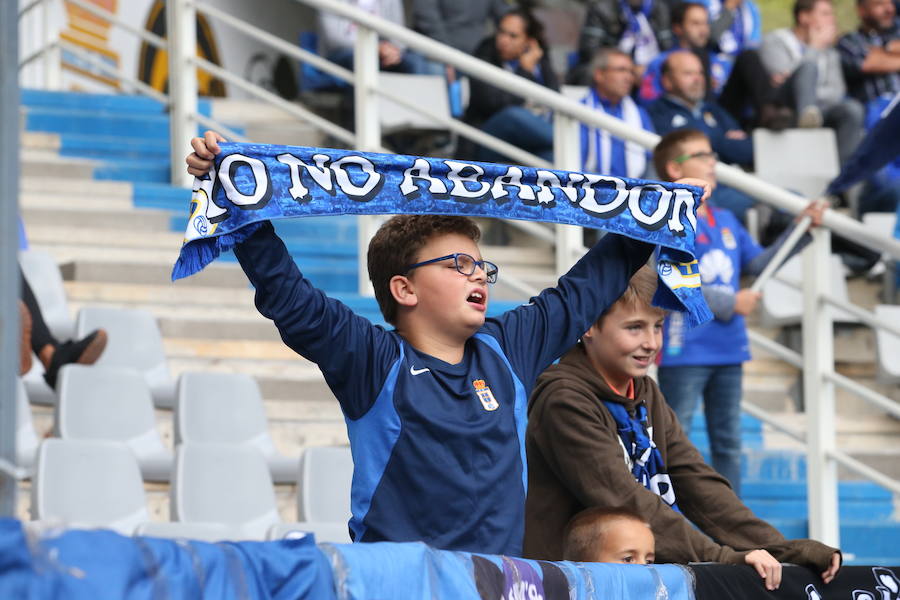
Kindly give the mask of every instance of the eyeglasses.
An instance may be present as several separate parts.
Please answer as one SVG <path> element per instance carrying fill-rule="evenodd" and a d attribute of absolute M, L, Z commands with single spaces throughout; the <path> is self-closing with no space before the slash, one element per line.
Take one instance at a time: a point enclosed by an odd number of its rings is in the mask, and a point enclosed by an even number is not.
<path fill-rule="evenodd" d="M 481 268 L 485 272 L 487 283 L 492 284 L 497 282 L 499 269 L 496 264 L 483 260 L 477 260 L 470 255 L 463 253 L 455 253 L 453 254 L 439 257 L 421 262 L 411 265 L 406 268 L 406 273 L 416 268 L 446 260 L 453 259 L 455 269 L 461 274 L 468 277 L 474 274 L 476 268 Z"/>
<path fill-rule="evenodd" d="M 677 157 L 673 160 L 678 164 L 681 164 L 691 159 L 718 160 L 718 153 L 711 151 L 709 152 L 699 152 L 691 154 L 685 154 Z"/>

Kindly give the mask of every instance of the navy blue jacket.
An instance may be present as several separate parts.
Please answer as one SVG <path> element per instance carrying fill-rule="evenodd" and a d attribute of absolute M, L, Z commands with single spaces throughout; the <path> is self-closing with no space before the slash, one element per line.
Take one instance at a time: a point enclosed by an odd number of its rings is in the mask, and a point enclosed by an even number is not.
<path fill-rule="evenodd" d="M 708 136 L 713 150 L 718 153 L 722 162 L 744 165 L 751 165 L 753 161 L 753 145 L 750 136 L 740 140 L 726 138 L 725 133 L 730 130 L 740 130 L 740 126 L 732 116 L 716 103 L 703 102 L 697 110 L 693 112 L 684 105 L 664 95 L 648 105 L 647 109 L 654 124 L 657 133 L 662 136 L 674 130 L 689 128 L 700 130 Z"/>
<path fill-rule="evenodd" d="M 397 333 L 376 326 L 311 285 L 300 272 L 269 223 L 234 250 L 256 291 L 256 306 L 263 315 L 274 320 L 286 345 L 319 366 L 345 414 L 354 462 L 350 529 L 355 541 L 424 541 L 436 548 L 513 555 L 521 555 L 527 474 L 524 444 L 527 399 L 537 375 L 568 348 L 624 290 L 632 274 L 648 259 L 652 246 L 615 235 L 607 235 L 558 282 L 526 304 L 488 321 L 467 343 L 462 361 L 454 365 L 417 351 Z"/>

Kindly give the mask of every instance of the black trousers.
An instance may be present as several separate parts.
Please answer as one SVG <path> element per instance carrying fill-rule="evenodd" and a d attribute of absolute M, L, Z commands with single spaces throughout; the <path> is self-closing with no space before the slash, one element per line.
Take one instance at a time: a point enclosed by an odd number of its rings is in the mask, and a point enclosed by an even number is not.
<path fill-rule="evenodd" d="M 40 350 L 49 344 L 55 348 L 59 345 L 58 341 L 51 333 L 43 318 L 40 307 L 28 282 L 24 275 L 20 265 L 19 269 L 21 286 L 21 298 L 29 312 L 32 319 L 31 346 L 35 354 L 39 354 Z"/>

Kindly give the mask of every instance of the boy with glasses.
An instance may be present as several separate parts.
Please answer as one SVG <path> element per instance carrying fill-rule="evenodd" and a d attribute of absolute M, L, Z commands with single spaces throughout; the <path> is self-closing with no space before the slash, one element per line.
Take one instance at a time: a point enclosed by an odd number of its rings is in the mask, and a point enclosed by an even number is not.
<path fill-rule="evenodd" d="M 658 376 L 660 388 L 685 430 L 689 430 L 695 409 L 702 396 L 711 448 L 713 467 L 729 480 L 736 493 L 740 493 L 740 463 L 741 459 L 740 408 L 742 384 L 742 363 L 750 359 L 749 346 L 744 317 L 754 311 L 761 293 L 739 286 L 742 274 L 759 274 L 789 234 L 789 229 L 769 248 L 759 247 L 731 212 L 703 204 L 697 210 L 698 221 L 696 249 L 704 296 L 714 315 L 714 320 L 691 330 L 685 330 L 681 316 L 673 313 L 666 319 L 664 341 Z M 662 179 L 669 181 L 683 177 L 695 177 L 705 180 L 714 188 L 716 184 L 715 158 L 706 135 L 699 131 L 687 129 L 668 134 L 657 145 L 654 155 L 654 163 Z M 812 216 L 814 226 L 820 223 L 824 206 L 813 200 L 803 213 Z M 791 254 L 798 252 L 811 240 L 807 233 Z"/>
<path fill-rule="evenodd" d="M 607 235 L 559 280 L 557 287 L 548 289 L 527 303 L 496 318 L 486 318 L 490 283 L 497 281 L 498 267 L 480 256 L 478 226 L 465 216 L 401 216 L 388 219 L 373 237 L 368 248 L 368 271 L 381 312 L 395 330 L 378 328 L 306 281 L 269 223 L 234 250 L 256 291 L 256 306 L 264 316 L 273 319 L 287 345 L 319 366 L 345 414 L 354 462 L 350 527 L 354 541 L 424 541 L 437 548 L 514 555 L 521 555 L 527 474 L 524 445 L 527 396 L 538 374 L 566 350 L 623 291 L 633 273 L 648 260 L 654 247 L 616 235 Z M 209 131 L 205 138 L 194 138 L 188 173 L 206 174 L 223 138 Z"/>

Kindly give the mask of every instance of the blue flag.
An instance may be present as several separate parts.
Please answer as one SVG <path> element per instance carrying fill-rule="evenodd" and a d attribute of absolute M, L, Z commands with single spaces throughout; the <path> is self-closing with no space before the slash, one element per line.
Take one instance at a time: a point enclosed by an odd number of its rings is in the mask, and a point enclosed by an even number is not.
<path fill-rule="evenodd" d="M 689 327 L 712 318 L 700 291 L 700 280 L 693 252 L 696 229 L 696 210 L 702 190 L 688 186 L 583 173 L 433 158 L 302 147 L 224 143 L 209 174 L 195 181 L 185 240 L 171 277 L 178 279 L 196 273 L 225 251 L 252 234 L 261 221 L 283 218 L 338 215 L 431 214 L 514 219 L 583 226 L 612 232 L 660 246 L 658 270 L 662 283 L 653 302 L 666 309 L 685 311 Z"/>

